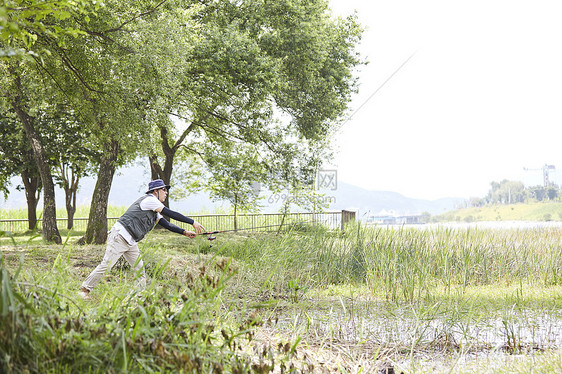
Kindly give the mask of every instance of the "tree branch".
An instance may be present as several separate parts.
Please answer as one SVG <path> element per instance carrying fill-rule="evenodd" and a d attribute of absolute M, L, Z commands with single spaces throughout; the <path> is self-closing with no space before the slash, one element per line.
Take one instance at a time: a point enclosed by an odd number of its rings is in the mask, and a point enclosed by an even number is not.
<path fill-rule="evenodd" d="M 192 122 L 188 127 L 181 135 L 175 143 L 172 148 L 177 150 L 178 148 L 183 142 L 187 136 L 193 129 L 199 125 L 198 123 Z"/>
<path fill-rule="evenodd" d="M 228 123 L 234 124 L 236 126 L 243 129 L 247 129 L 248 127 L 239 123 L 233 121 L 213 111 L 208 110 L 207 113 L 214 117 L 224 121 Z"/>
<path fill-rule="evenodd" d="M 136 51 L 132 49 L 122 45 L 113 39 L 104 34 L 99 32 L 91 31 L 86 30 L 85 32 L 90 35 L 99 37 L 110 42 L 115 44 L 116 45 L 121 49 L 132 54 L 136 54 Z"/>
<path fill-rule="evenodd" d="M 200 152 L 183 144 L 181 144 L 180 147 L 182 147 L 188 150 L 189 151 L 194 153 L 198 155 L 201 160 L 207 165 L 209 165 L 206 161 L 204 157 L 203 153 Z"/>
<path fill-rule="evenodd" d="M 138 18 L 139 18 L 152 13 L 156 11 L 157 7 L 158 8 L 168 0 L 161 0 L 155 7 L 150 10 L 147 11 L 139 14 L 135 16 L 129 20 L 122 23 L 119 27 L 111 29 L 104 31 L 105 32 L 114 32 L 119 31 L 126 25 L 132 22 Z"/>
<path fill-rule="evenodd" d="M 240 141 L 245 142 L 245 139 L 242 138 L 236 135 L 235 135 L 223 130 L 222 131 L 211 125 L 202 123 L 198 125 L 205 130 L 207 133 L 207 129 L 212 133 L 220 137 L 230 137 L 231 139 L 235 139 Z"/>
<path fill-rule="evenodd" d="M 34 57 L 34 59 L 38 68 L 43 70 L 51 79 L 62 93 L 67 97 L 69 97 L 68 93 L 66 92 L 52 74 L 48 69 L 39 62 L 37 57 Z"/>
<path fill-rule="evenodd" d="M 158 176 L 162 176 L 163 175 L 163 171 L 157 161 L 157 156 L 153 154 L 154 155 L 149 156 L 149 160 L 151 167 L 151 169 L 155 171 Z"/>
<path fill-rule="evenodd" d="M 56 49 L 61 57 L 63 62 L 72 72 L 76 77 L 82 84 L 85 87 L 89 90 L 96 93 L 103 94 L 103 92 L 97 90 L 92 87 L 87 83 L 78 70 L 74 65 L 68 56 L 67 56 L 65 51 L 61 48 L 56 48 Z"/>

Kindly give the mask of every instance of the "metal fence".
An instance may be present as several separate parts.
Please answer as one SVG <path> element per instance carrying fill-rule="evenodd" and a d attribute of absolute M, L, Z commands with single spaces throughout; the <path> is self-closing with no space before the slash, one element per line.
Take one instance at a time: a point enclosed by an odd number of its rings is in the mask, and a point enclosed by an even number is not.
<path fill-rule="evenodd" d="M 345 223 L 355 219 L 355 212 L 345 211 L 336 211 L 316 213 L 302 212 L 296 212 L 284 214 L 278 213 L 268 213 L 240 214 L 236 216 L 236 229 L 235 226 L 235 217 L 231 214 L 215 214 L 193 215 L 189 216 L 203 225 L 209 231 L 243 230 L 246 231 L 276 231 L 280 228 L 285 229 L 303 227 L 309 225 L 322 225 L 330 229 L 343 229 Z M 5 231 L 13 233 L 22 233 L 29 230 L 27 219 L 5 219 L 0 221 L 0 231 Z M 88 218 L 74 218 L 74 223 L 73 230 L 78 231 L 85 231 L 88 223 Z M 66 229 L 68 218 L 57 218 L 57 222 L 59 229 Z M 118 217 L 112 217 L 108 219 L 108 227 L 111 227 L 118 219 Z M 42 223 L 40 218 L 37 223 L 37 228 L 41 228 Z M 192 227 L 182 223 L 179 226 L 186 228 Z M 174 224 L 179 224 L 175 220 Z"/>

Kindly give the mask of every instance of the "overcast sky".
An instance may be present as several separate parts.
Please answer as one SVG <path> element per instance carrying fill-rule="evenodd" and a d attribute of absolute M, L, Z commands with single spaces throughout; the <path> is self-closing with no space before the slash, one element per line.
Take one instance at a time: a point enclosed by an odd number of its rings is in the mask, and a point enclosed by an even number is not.
<path fill-rule="evenodd" d="M 347 15 L 356 10 L 360 21 L 366 29 L 359 51 L 370 61 L 360 74 L 360 92 L 354 98 L 351 108 L 352 118 L 344 124 L 335 139 L 337 155 L 334 161 L 339 180 L 372 190 L 391 190 L 414 198 L 433 199 L 444 197 L 459 197 L 484 196 L 490 188 L 490 182 L 504 179 L 521 180 L 527 185 L 542 184 L 542 165 L 551 164 L 562 169 L 562 24 L 560 20 L 562 5 L 555 1 L 503 1 L 337 0 L 329 0 L 334 14 Z M 550 173 L 553 181 L 562 184 L 562 170 Z M 397 72 L 395 71 L 411 56 L 410 60 Z M 384 82 L 395 72 L 391 79 L 381 88 Z M 525 171 L 524 167 L 538 170 Z"/>
<path fill-rule="evenodd" d="M 488 192 L 491 182 L 506 179 L 523 181 L 527 185 L 542 184 L 542 165 L 553 164 L 558 169 L 550 177 L 558 184 L 562 184 L 562 8 L 560 1 L 476 0 L 467 1 L 445 0 L 329 0 L 335 14 L 348 15 L 357 10 L 359 20 L 366 29 L 359 50 L 369 62 L 360 72 L 360 91 L 351 104 L 352 118 L 345 123 L 334 139 L 337 155 L 331 168 L 337 169 L 338 180 L 371 190 L 394 191 L 413 198 L 434 199 L 445 197 L 482 197 Z M 409 62 L 395 72 L 410 57 Z M 538 170 L 523 171 L 524 167 Z"/>

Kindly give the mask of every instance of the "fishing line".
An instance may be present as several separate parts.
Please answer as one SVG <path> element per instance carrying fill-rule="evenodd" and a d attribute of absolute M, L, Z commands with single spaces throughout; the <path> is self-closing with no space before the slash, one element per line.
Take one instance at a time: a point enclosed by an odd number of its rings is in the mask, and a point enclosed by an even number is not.
<path fill-rule="evenodd" d="M 402 68 L 406 65 L 406 63 L 417 53 L 415 52 L 407 58 L 382 84 L 356 109 L 339 127 L 338 130 L 342 128 L 358 111 L 362 109 L 363 106 L 367 104 L 367 102 L 373 98 Z"/>

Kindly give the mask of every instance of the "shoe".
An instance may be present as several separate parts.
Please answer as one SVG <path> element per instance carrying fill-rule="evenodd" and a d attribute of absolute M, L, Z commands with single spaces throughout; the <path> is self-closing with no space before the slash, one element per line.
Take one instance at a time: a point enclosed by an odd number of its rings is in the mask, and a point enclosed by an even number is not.
<path fill-rule="evenodd" d="M 82 287 L 80 290 L 80 292 L 78 294 L 82 299 L 87 300 L 91 300 L 91 296 L 90 298 L 89 293 L 90 291 Z"/>

